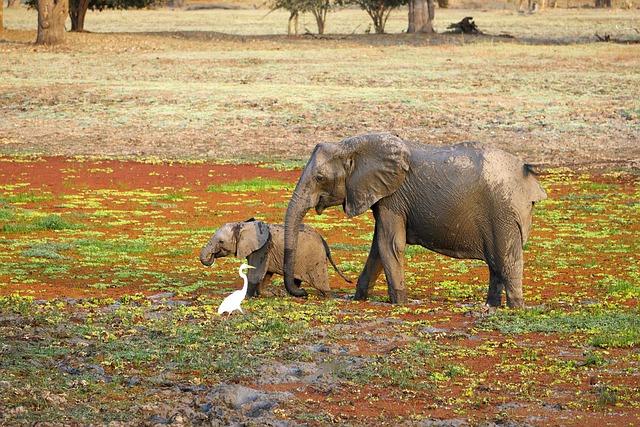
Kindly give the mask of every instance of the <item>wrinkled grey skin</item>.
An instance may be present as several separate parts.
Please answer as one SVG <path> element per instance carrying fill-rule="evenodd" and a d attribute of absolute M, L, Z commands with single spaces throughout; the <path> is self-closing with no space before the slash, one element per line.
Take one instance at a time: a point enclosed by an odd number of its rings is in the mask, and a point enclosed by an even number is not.
<path fill-rule="evenodd" d="M 248 264 L 256 268 L 248 271 L 248 288 L 247 295 L 251 297 L 259 295 L 264 292 L 264 287 L 271 281 L 273 274 L 283 275 L 284 239 L 284 229 L 282 225 L 269 224 L 251 219 L 243 222 L 226 223 L 218 229 L 201 251 L 200 260 L 204 265 L 209 266 L 213 264 L 215 259 L 231 255 L 241 258 L 246 258 Z M 351 283 L 336 266 L 331 256 L 329 248 L 325 240 L 312 228 L 305 226 L 301 226 L 298 235 L 298 253 L 294 269 L 294 279 L 297 286 L 304 282 L 308 283 L 316 289 L 323 295 L 330 293 L 327 264 L 328 260 L 340 276 L 347 282 Z"/>
<path fill-rule="evenodd" d="M 295 286 L 292 273 L 293 260 L 296 256 L 296 231 L 307 211 L 314 207 L 319 214 L 329 206 L 342 205 L 348 217 L 359 215 L 371 208 L 375 219 L 375 229 L 369 255 L 357 284 L 355 299 L 365 300 L 380 273 L 384 269 L 391 303 L 407 303 L 407 296 L 404 278 L 404 252 L 406 244 L 417 244 L 439 253 L 453 257 L 485 260 L 491 274 L 486 304 L 494 307 L 501 306 L 502 290 L 506 289 L 507 303 L 510 307 L 523 307 L 522 283 L 523 265 L 523 248 L 530 232 L 534 202 L 545 199 L 546 195 L 528 166 L 511 154 L 476 143 L 464 143 L 451 146 L 437 147 L 404 141 L 392 134 L 368 134 L 348 138 L 336 144 L 317 144 L 303 171 L 288 205 L 285 221 L 285 253 L 284 268 L 285 286 L 291 295 L 304 296 L 304 291 Z"/>

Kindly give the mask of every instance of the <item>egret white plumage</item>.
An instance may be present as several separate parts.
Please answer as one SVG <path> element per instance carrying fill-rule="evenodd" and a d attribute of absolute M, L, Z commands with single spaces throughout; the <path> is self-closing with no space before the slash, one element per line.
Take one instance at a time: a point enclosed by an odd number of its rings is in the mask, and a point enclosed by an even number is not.
<path fill-rule="evenodd" d="M 218 314 L 222 314 L 226 312 L 230 314 L 234 311 L 237 310 L 244 314 L 240 306 L 240 305 L 246 296 L 248 287 L 248 279 L 245 273 L 246 269 L 252 269 L 256 267 L 243 263 L 240 267 L 238 271 L 240 276 L 244 282 L 243 286 L 241 290 L 235 291 L 226 297 L 221 304 L 218 309 Z"/>

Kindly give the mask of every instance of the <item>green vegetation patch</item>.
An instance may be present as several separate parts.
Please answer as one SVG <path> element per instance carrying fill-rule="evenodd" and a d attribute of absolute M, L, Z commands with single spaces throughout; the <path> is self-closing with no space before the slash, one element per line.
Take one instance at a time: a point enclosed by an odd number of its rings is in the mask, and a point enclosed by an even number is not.
<path fill-rule="evenodd" d="M 39 258 L 56 259 L 61 259 L 66 257 L 59 253 L 61 251 L 65 251 L 73 248 L 75 246 L 66 242 L 45 242 L 43 243 L 38 243 L 31 246 L 26 250 L 21 253 L 22 256 L 27 257 Z"/>
<path fill-rule="evenodd" d="M 212 192 L 239 192 L 237 193 L 266 191 L 279 190 L 291 190 L 294 188 L 294 184 L 282 181 L 259 177 L 222 184 L 216 184 L 208 186 L 207 191 Z"/>
<path fill-rule="evenodd" d="M 590 344 L 599 347 L 635 347 L 640 345 L 640 312 L 636 309 L 628 311 L 619 311 L 594 308 L 573 312 L 565 312 L 554 310 L 536 309 L 512 311 L 508 310 L 500 311 L 482 322 L 481 327 L 488 329 L 494 329 L 506 334 L 522 334 L 535 332 L 542 333 L 561 333 L 570 334 L 579 332 L 591 335 Z"/>
<path fill-rule="evenodd" d="M 30 191 L 28 192 L 12 194 L 5 194 L 0 197 L 0 204 L 5 203 L 19 204 L 28 203 L 34 203 L 51 200 L 53 196 L 49 193 L 47 193 Z"/>
<path fill-rule="evenodd" d="M 9 233 L 26 233 L 35 231 L 52 230 L 79 229 L 84 227 L 80 224 L 75 223 L 65 219 L 61 216 L 56 214 L 52 214 L 32 220 L 5 223 L 2 227 L 2 231 Z"/>

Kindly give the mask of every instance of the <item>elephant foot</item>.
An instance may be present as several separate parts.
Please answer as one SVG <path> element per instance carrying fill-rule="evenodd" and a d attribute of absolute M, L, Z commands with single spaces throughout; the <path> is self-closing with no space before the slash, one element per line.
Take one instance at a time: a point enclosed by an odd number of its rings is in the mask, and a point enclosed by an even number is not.
<path fill-rule="evenodd" d="M 356 286 L 356 292 L 353 298 L 356 301 L 365 301 L 369 299 L 369 286 L 366 284 L 362 285 L 358 283 L 358 286 Z"/>
<path fill-rule="evenodd" d="M 525 308 L 524 302 L 523 298 L 507 298 L 507 307 L 517 309 L 521 309 Z"/>
<path fill-rule="evenodd" d="M 302 298 L 306 298 L 308 295 L 307 291 L 301 288 L 298 288 L 298 293 L 294 295 L 295 297 Z"/>
<path fill-rule="evenodd" d="M 497 298 L 488 297 L 486 301 L 486 307 L 498 308 L 502 305 L 502 301 L 499 295 Z"/>
<path fill-rule="evenodd" d="M 353 299 L 359 301 L 364 301 L 368 299 L 368 288 L 365 290 L 363 290 L 359 288 L 357 288 L 354 296 Z"/>
<path fill-rule="evenodd" d="M 497 306 L 489 304 L 485 304 L 480 310 L 480 314 L 481 316 L 492 315 L 496 313 L 499 306 Z"/>
<path fill-rule="evenodd" d="M 317 294 L 319 298 L 324 299 L 329 299 L 334 298 L 333 292 L 329 291 L 318 290 L 318 292 Z"/>
<path fill-rule="evenodd" d="M 405 289 L 397 289 L 393 290 L 390 290 L 389 294 L 390 300 L 392 304 L 401 304 L 405 305 L 409 302 L 408 301 L 407 293 Z"/>

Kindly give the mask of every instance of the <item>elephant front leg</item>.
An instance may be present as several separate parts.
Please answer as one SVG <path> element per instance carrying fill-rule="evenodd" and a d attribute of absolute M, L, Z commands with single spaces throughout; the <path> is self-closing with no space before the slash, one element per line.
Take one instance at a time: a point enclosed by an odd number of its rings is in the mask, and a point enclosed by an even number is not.
<path fill-rule="evenodd" d="M 494 269 L 490 268 L 490 279 L 486 302 L 487 306 L 492 307 L 500 307 L 502 303 L 502 292 L 504 288 L 504 281 L 501 277 L 499 272 Z"/>
<path fill-rule="evenodd" d="M 249 298 L 256 297 L 259 295 L 259 289 L 261 282 L 261 280 L 249 280 L 248 283 L 247 291 L 247 295 Z"/>
<path fill-rule="evenodd" d="M 375 230 L 370 251 L 363 270 L 358 279 L 354 299 L 357 300 L 367 300 L 369 292 L 373 288 L 376 281 L 383 268 L 379 253 L 376 235 L 377 235 Z"/>
<path fill-rule="evenodd" d="M 268 260 L 267 256 L 266 245 L 264 247 L 248 255 L 247 260 L 248 264 L 254 267 L 254 269 L 250 269 L 247 274 L 248 280 L 248 288 L 247 295 L 250 297 L 258 296 L 261 285 L 267 273 L 267 264 Z"/>
<path fill-rule="evenodd" d="M 406 245 L 406 226 L 403 218 L 392 212 L 385 210 L 375 210 L 374 214 L 376 221 L 377 247 L 380 255 L 380 259 L 386 276 L 390 301 L 394 304 L 406 304 L 408 301 L 404 277 L 404 253 Z"/>

